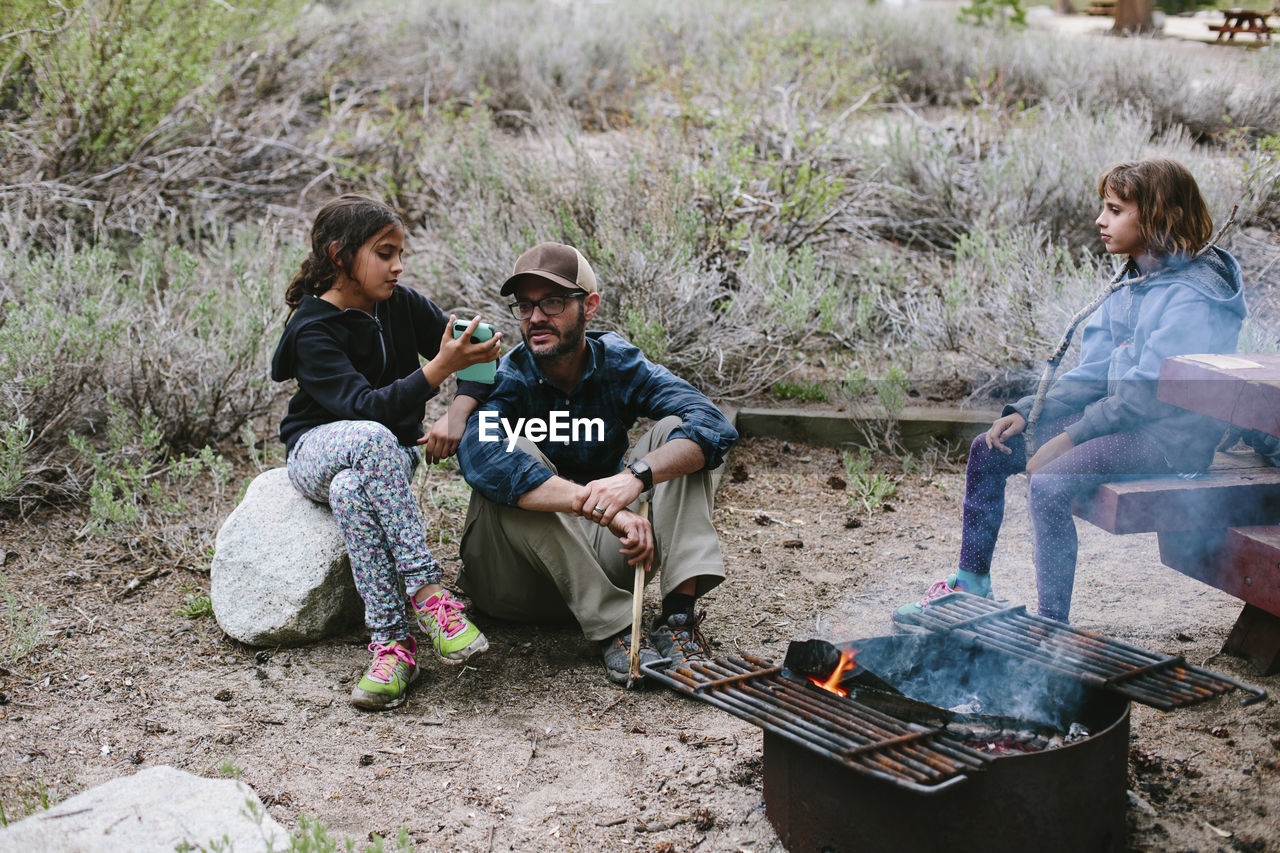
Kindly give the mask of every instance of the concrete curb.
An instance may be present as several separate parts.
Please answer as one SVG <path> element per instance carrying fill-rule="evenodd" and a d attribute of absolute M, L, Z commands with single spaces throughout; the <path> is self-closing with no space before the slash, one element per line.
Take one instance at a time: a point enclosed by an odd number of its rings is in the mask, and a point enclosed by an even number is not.
<path fill-rule="evenodd" d="M 731 417 L 742 437 L 767 437 L 841 449 L 867 445 L 867 437 L 882 434 L 891 421 L 882 408 L 866 407 L 851 411 L 831 411 L 790 408 L 746 408 L 724 412 Z M 956 446 L 956 453 L 965 454 L 972 439 L 985 430 L 1001 413 L 997 410 L 921 407 L 905 407 L 896 418 L 900 441 L 908 451 L 917 452 L 940 440 Z"/>

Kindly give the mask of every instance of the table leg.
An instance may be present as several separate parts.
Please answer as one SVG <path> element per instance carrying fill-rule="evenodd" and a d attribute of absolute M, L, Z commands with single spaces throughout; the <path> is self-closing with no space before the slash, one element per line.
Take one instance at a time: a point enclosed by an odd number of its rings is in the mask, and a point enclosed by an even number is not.
<path fill-rule="evenodd" d="M 1280 618 L 1247 602 L 1223 646 L 1223 652 L 1250 660 L 1260 667 L 1262 676 L 1273 675 L 1280 671 Z"/>

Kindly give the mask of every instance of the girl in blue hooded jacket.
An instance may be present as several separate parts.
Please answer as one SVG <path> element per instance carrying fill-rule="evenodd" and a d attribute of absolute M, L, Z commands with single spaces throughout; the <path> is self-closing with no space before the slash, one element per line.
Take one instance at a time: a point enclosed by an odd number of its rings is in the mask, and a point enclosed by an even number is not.
<path fill-rule="evenodd" d="M 396 213 L 381 201 L 346 194 L 323 206 L 311 230 L 311 251 L 285 292 L 290 315 L 272 361 L 272 379 L 298 381 L 281 426 L 290 480 L 303 495 L 330 506 L 347 545 L 355 584 L 364 602 L 366 625 L 372 633 L 372 664 L 351 693 L 355 706 L 376 711 L 399 706 L 419 672 L 409 616 L 417 620 L 443 662 L 457 664 L 488 648 L 486 638 L 464 617 L 462 604 L 441 585 L 442 569 L 428 549 L 422 515 L 409 487 L 423 448 L 432 463 L 456 452 L 467 417 L 488 396 L 489 386 L 460 380 L 450 409 L 423 435 L 425 405 L 449 375 L 465 367 L 498 358 L 500 334 L 485 342 L 471 341 L 478 315 L 456 340 L 451 331 L 454 320 L 428 299 L 398 283 L 405 233 Z"/>
<path fill-rule="evenodd" d="M 1097 181 L 1102 210 L 1096 221 L 1106 251 L 1126 258 L 1122 275 L 1134 283 L 1117 290 L 1105 300 L 1084 328 L 1079 365 L 1061 376 L 1046 396 L 1037 434 L 1048 437 L 1027 460 L 1024 432 L 1035 395 L 1005 407 L 1001 417 L 972 444 L 966 470 L 961 551 L 956 572 L 932 585 L 922 599 L 894 610 L 893 621 L 907 625 L 933 601 L 957 589 L 991 598 L 990 563 L 1003 517 L 1006 479 L 1025 470 L 1029 477 L 1028 505 L 1033 531 L 1039 614 L 1065 623 L 1069 614 L 1077 555 L 1077 538 L 1071 508 L 1072 500 L 1091 494 L 1100 484 L 1118 479 L 1200 471 L 1208 467 L 1226 426 L 1223 422 L 1158 401 L 1155 389 L 1162 359 L 1181 354 L 1234 352 L 1245 313 L 1240 268 L 1231 254 L 1213 245 L 1201 250 L 1212 238 L 1212 220 L 1193 176 L 1175 159 L 1153 158 L 1111 166 Z"/>

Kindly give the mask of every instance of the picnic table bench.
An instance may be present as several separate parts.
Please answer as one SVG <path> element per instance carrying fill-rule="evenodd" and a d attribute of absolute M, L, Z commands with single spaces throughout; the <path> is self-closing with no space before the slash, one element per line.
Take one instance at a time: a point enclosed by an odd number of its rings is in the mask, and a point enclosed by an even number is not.
<path fill-rule="evenodd" d="M 1241 9 L 1224 10 L 1224 22 L 1220 24 L 1208 24 L 1209 30 L 1217 33 L 1217 40 L 1233 41 L 1237 33 L 1246 33 L 1254 35 L 1258 41 L 1269 41 L 1273 29 L 1267 24 L 1268 13 Z"/>
<path fill-rule="evenodd" d="M 1244 607 L 1225 643 L 1222 651 L 1254 660 L 1267 676 L 1280 671 L 1280 471 L 1251 449 L 1218 453 L 1207 474 L 1189 480 L 1171 475 L 1102 484 L 1091 497 L 1072 506 L 1076 515 L 1115 534 L 1156 532 L 1162 564 L 1243 600 Z M 1164 360 L 1156 395 L 1166 402 L 1223 420 L 1230 424 L 1280 437 L 1280 353 L 1263 354 L 1180 356 Z"/>

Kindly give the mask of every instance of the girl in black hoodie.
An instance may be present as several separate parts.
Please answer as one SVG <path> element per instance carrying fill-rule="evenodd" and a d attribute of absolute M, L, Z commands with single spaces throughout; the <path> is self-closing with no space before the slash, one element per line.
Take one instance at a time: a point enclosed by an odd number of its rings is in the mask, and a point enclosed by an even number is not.
<path fill-rule="evenodd" d="M 400 586 L 410 598 L 410 610 L 445 663 L 457 664 L 489 647 L 485 638 L 464 616 L 462 605 L 441 585 L 442 569 L 428 550 L 422 516 L 409 488 L 423 448 L 432 463 L 456 452 L 467 417 L 488 394 L 489 386 L 460 380 L 450 410 L 423 433 L 425 405 L 449 375 L 465 367 L 498 358 L 500 334 L 485 342 L 471 341 L 478 315 L 458 339 L 451 334 L 453 320 L 431 301 L 398 283 L 405 232 L 394 210 L 376 200 L 346 194 L 323 206 L 311 230 L 311 251 L 285 292 L 291 313 L 272 361 L 273 380 L 296 379 L 298 386 L 280 426 L 290 480 L 303 495 L 330 506 L 346 541 L 356 586 L 363 600 L 373 662 L 352 693 L 353 705 L 380 711 L 401 705 L 419 670 Z"/>

